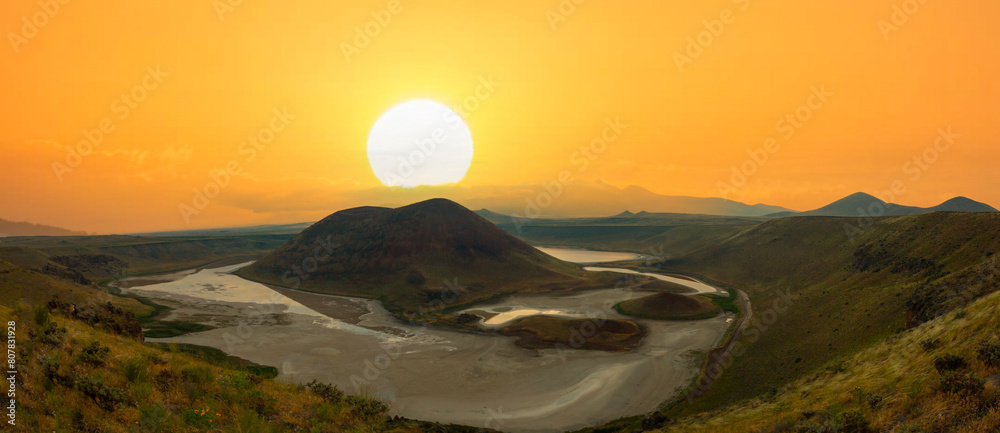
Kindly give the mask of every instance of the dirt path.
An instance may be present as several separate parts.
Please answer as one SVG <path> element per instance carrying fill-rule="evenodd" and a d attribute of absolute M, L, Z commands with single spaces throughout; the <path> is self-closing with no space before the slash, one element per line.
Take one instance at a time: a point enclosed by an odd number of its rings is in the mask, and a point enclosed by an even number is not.
<path fill-rule="evenodd" d="M 707 392 L 713 382 L 725 369 L 725 365 L 732 355 L 733 349 L 752 319 L 753 311 L 749 297 L 743 290 L 733 288 L 737 293 L 737 297 L 741 314 L 739 321 L 733 329 L 724 344 L 709 351 L 704 365 L 696 381 L 685 396 L 685 400 L 689 401 L 702 395 Z"/>

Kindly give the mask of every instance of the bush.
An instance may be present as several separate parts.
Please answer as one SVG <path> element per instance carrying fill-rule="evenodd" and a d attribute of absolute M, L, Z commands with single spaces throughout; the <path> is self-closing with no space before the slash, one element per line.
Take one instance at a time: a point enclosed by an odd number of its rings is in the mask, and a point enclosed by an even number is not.
<path fill-rule="evenodd" d="M 74 380 L 74 387 L 78 390 L 92 399 L 98 406 L 107 411 L 112 411 L 122 406 L 131 406 L 132 404 L 127 393 L 121 389 L 104 384 L 104 380 L 98 377 L 89 375 L 83 376 L 77 376 Z"/>
<path fill-rule="evenodd" d="M 778 393 L 779 390 L 774 386 L 769 386 L 762 395 L 761 398 L 766 401 L 768 401 L 774 399 Z"/>
<path fill-rule="evenodd" d="M 48 379 L 53 380 L 58 376 L 59 362 L 57 355 L 41 355 L 37 357 L 44 376 Z"/>
<path fill-rule="evenodd" d="M 36 324 L 40 327 L 44 328 L 49 324 L 51 319 L 48 308 L 44 305 L 40 305 L 35 307 L 34 312 L 34 320 Z"/>
<path fill-rule="evenodd" d="M 156 353 L 152 352 L 146 352 L 143 356 L 146 362 L 150 363 L 154 365 L 162 365 L 166 363 L 166 361 L 163 357 Z"/>
<path fill-rule="evenodd" d="M 275 406 L 277 399 L 265 393 L 258 390 L 254 390 L 247 394 L 247 402 L 248 406 L 261 416 L 268 417 L 277 412 Z"/>
<path fill-rule="evenodd" d="M 144 360 L 138 357 L 128 359 L 123 365 L 122 370 L 123 374 L 130 383 L 149 382 L 151 374 L 149 367 Z"/>
<path fill-rule="evenodd" d="M 943 373 L 943 377 L 937 388 L 942 391 L 947 393 L 977 395 L 981 393 L 985 387 L 985 383 L 983 379 L 971 375 L 967 373 L 954 371 L 948 371 Z"/>
<path fill-rule="evenodd" d="M 838 431 L 845 433 L 873 433 L 874 431 L 869 422 L 859 410 L 851 410 L 842 413 L 837 417 L 840 428 Z"/>
<path fill-rule="evenodd" d="M 155 375 L 155 381 L 158 387 L 162 390 L 167 390 L 173 387 L 179 379 L 178 375 L 172 370 L 168 368 L 169 369 L 164 369 Z"/>
<path fill-rule="evenodd" d="M 279 372 L 276 367 L 268 366 L 245 366 L 245 370 L 252 375 L 250 379 L 256 383 L 259 383 L 260 379 L 272 379 L 277 377 Z"/>
<path fill-rule="evenodd" d="M 305 385 L 308 389 L 330 403 L 337 403 L 341 401 L 344 396 L 344 392 L 335 386 L 323 383 L 314 380 Z"/>
<path fill-rule="evenodd" d="M 934 338 L 936 339 L 927 339 L 923 340 L 918 343 L 923 350 L 928 352 L 938 348 L 942 345 L 940 339 Z"/>
<path fill-rule="evenodd" d="M 243 373 L 236 373 L 225 376 L 220 382 L 220 384 L 227 387 L 231 387 L 237 390 L 242 391 L 248 390 L 253 387 L 253 383 L 247 374 Z"/>
<path fill-rule="evenodd" d="M 352 411 L 360 416 L 369 417 L 373 417 L 388 411 L 388 405 L 377 398 L 364 397 L 352 395 L 348 395 L 346 400 L 348 404 L 352 406 Z"/>
<path fill-rule="evenodd" d="M 833 433 L 836 431 L 833 426 L 826 422 L 819 422 L 811 420 L 803 420 L 796 424 L 791 430 L 793 433 Z"/>
<path fill-rule="evenodd" d="M 198 366 L 189 366 L 182 369 L 181 376 L 185 379 L 197 384 L 206 383 L 214 379 L 214 375 L 212 369 L 206 366 L 196 365 Z"/>
<path fill-rule="evenodd" d="M 81 362 L 96 366 L 104 365 L 107 356 L 110 351 L 110 349 L 101 345 L 97 340 L 82 348 L 79 358 Z"/>
<path fill-rule="evenodd" d="M 873 409 L 877 408 L 884 400 L 884 396 L 878 393 L 869 391 L 864 391 L 860 389 L 856 389 L 856 401 L 860 403 L 868 406 Z"/>
<path fill-rule="evenodd" d="M 977 349 L 977 355 L 979 360 L 989 367 L 1000 367 L 1000 343 L 992 343 L 982 342 Z"/>
<path fill-rule="evenodd" d="M 166 431 L 163 427 L 163 425 L 170 415 L 170 412 L 158 404 L 154 404 L 140 409 L 139 428 L 141 432 L 149 432 Z"/>
<path fill-rule="evenodd" d="M 66 328 L 57 326 L 55 322 L 50 321 L 42 328 L 41 333 L 38 338 L 40 342 L 55 346 L 61 345 L 64 335 L 68 332 Z"/>
<path fill-rule="evenodd" d="M 967 367 L 967 363 L 964 357 L 950 353 L 942 356 L 934 357 L 933 363 L 936 370 L 940 373 L 951 371 L 955 371 L 963 369 Z"/>
<path fill-rule="evenodd" d="M 325 403 L 321 403 L 316 409 L 316 417 L 320 420 L 324 422 L 331 422 L 335 421 L 338 417 L 339 411 L 337 407 L 333 405 Z"/>

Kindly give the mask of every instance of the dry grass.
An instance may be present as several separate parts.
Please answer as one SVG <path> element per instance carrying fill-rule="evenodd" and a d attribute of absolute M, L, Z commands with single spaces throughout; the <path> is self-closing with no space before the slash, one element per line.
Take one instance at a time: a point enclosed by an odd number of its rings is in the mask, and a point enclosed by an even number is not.
<path fill-rule="evenodd" d="M 976 351 L 981 342 L 998 342 L 1000 293 L 995 293 L 973 303 L 961 312 L 949 314 L 891 338 L 838 363 L 834 363 L 780 389 L 772 396 L 753 399 L 721 410 L 682 418 L 664 432 L 750 432 L 795 431 L 792 426 L 805 424 L 806 415 L 830 417 L 829 425 L 837 425 L 839 416 L 850 411 L 858 411 L 870 425 L 872 431 L 889 432 L 979 432 L 1000 431 L 1000 393 L 994 385 L 988 383 L 982 392 L 965 395 L 945 392 L 938 389 L 943 377 L 934 369 L 934 358 L 946 354 L 960 355 L 970 362 L 965 371 L 974 377 L 983 378 L 997 373 L 997 367 L 988 367 L 978 360 Z"/>
<path fill-rule="evenodd" d="M 423 431 L 426 424 L 414 421 L 392 422 L 383 414 L 379 404 L 368 398 L 344 398 L 330 402 L 302 387 L 256 376 L 247 370 L 216 365 L 182 353 L 161 350 L 131 339 L 105 333 L 80 322 L 56 315 L 49 320 L 55 327 L 66 329 L 56 343 L 42 342 L 46 327 L 38 324 L 34 307 L 11 308 L 0 306 L 0 316 L 18 323 L 18 369 L 21 373 L 17 422 L 23 431 L 132 433 L 137 432 L 341 432 L 410 432 Z M 82 348 L 95 341 L 109 349 L 101 364 L 81 360 Z"/>

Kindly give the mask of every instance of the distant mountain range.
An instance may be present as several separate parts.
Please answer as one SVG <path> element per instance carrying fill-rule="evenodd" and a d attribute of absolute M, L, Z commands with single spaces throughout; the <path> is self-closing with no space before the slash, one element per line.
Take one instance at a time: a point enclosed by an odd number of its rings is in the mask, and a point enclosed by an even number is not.
<path fill-rule="evenodd" d="M 633 185 L 621 188 L 599 182 L 591 183 L 577 182 L 570 185 L 561 186 L 551 192 L 541 187 L 495 188 L 486 196 L 471 195 L 454 197 L 456 201 L 471 209 L 488 209 L 501 214 L 532 218 L 537 217 L 551 218 L 568 217 L 592 217 L 613 215 L 625 210 L 636 212 L 700 214 L 734 216 L 759 216 L 791 210 L 783 207 L 764 204 L 749 204 L 721 198 L 663 195 L 655 193 L 642 187 Z"/>
<path fill-rule="evenodd" d="M 87 232 L 79 231 L 75 231 L 57 227 L 39 224 L 35 224 L 26 222 L 17 222 L 0 219 L 0 237 L 13 236 L 62 236 L 87 235 Z"/>
<path fill-rule="evenodd" d="M 925 208 L 888 203 L 869 194 L 858 192 L 817 209 L 799 213 L 783 213 L 771 214 L 767 216 L 788 216 L 792 215 L 801 216 L 891 216 L 912 215 L 938 211 L 949 212 L 998 212 L 998 210 L 984 203 L 978 202 L 965 197 L 956 197 L 948 200 L 936 206 Z"/>

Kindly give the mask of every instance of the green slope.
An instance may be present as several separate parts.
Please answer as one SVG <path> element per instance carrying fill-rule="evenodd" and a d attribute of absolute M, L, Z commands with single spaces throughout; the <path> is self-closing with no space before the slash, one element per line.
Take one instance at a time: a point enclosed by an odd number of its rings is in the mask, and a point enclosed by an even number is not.
<path fill-rule="evenodd" d="M 741 288 L 750 295 L 756 313 L 750 329 L 741 340 L 747 349 L 714 383 L 708 392 L 691 405 L 677 405 L 671 413 L 688 414 L 760 395 L 773 386 L 782 386 L 824 365 L 879 342 L 913 325 L 960 306 L 979 296 L 1000 289 L 997 265 L 991 254 L 1000 249 L 1000 214 L 933 213 L 921 215 L 878 219 L 853 239 L 845 235 L 844 224 L 856 224 L 856 219 L 824 217 L 797 217 L 771 220 L 726 241 L 678 259 L 662 262 L 662 268 L 688 271 Z"/>
<path fill-rule="evenodd" d="M 721 431 L 734 432 L 878 432 L 939 432 L 976 433 L 1000 431 L 1000 394 L 998 390 L 1000 366 L 1000 293 L 992 293 L 970 304 L 960 311 L 948 314 L 875 344 L 828 367 L 814 369 L 802 377 L 763 396 L 720 410 L 674 420 L 658 431 L 704 433 Z"/>

